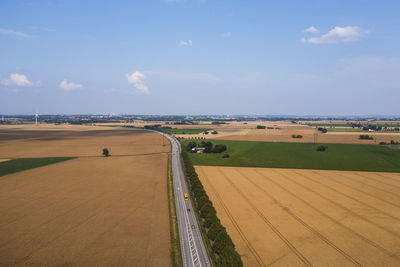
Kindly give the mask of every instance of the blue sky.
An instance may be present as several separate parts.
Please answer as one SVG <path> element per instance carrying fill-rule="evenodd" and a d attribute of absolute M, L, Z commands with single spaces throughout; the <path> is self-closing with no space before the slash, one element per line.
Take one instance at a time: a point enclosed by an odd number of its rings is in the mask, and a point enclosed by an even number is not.
<path fill-rule="evenodd" d="M 400 115 L 399 101 L 400 97 L 400 1 L 351 1 L 277 1 L 180 0 L 114 1 L 1 0 L 0 5 L 0 114 L 33 114 L 36 110 L 43 114 L 112 113 L 141 114 L 243 114 L 352 115 L 382 114 Z"/>

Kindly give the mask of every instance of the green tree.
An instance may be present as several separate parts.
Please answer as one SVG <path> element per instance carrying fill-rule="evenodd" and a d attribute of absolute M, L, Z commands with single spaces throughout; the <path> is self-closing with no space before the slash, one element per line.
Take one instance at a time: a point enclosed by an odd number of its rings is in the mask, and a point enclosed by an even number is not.
<path fill-rule="evenodd" d="M 102 154 L 106 157 L 110 156 L 108 148 L 103 148 Z"/>

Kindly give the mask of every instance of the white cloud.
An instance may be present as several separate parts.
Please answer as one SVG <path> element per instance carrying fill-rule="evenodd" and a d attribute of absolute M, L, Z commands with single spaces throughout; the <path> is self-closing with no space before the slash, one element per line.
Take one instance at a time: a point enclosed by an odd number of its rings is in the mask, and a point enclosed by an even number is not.
<path fill-rule="evenodd" d="M 142 93 L 147 93 L 149 92 L 149 88 L 148 87 L 143 80 L 144 80 L 145 76 L 143 73 L 137 71 L 130 74 L 128 73 L 125 75 L 129 83 L 134 85 L 137 90 Z"/>
<path fill-rule="evenodd" d="M 7 86 L 12 85 L 18 86 L 21 87 L 32 86 L 33 84 L 32 82 L 28 80 L 28 79 L 25 75 L 16 73 L 10 75 L 9 79 L 2 81 L 1 83 Z M 39 81 L 35 83 L 39 84 L 41 82 Z"/>
<path fill-rule="evenodd" d="M 181 46 L 192 46 L 192 40 L 187 40 L 189 41 L 180 41 L 178 45 Z"/>
<path fill-rule="evenodd" d="M 31 35 L 27 34 L 23 32 L 19 32 L 7 29 L 4 29 L 0 28 L 0 34 L 3 35 L 8 35 L 13 36 L 19 39 L 24 39 L 34 37 Z"/>
<path fill-rule="evenodd" d="M 224 32 L 226 33 L 222 33 L 221 36 L 225 38 L 229 38 L 232 34 L 231 32 Z"/>
<path fill-rule="evenodd" d="M 331 44 L 347 42 L 352 42 L 360 40 L 363 35 L 365 32 L 360 29 L 360 28 L 353 26 L 340 27 L 336 26 L 331 30 L 329 32 L 318 37 L 302 38 L 301 41 L 305 43 L 318 44 Z"/>
<path fill-rule="evenodd" d="M 69 91 L 81 89 L 83 86 L 81 84 L 77 84 L 73 82 L 68 82 L 65 78 L 60 84 L 59 86 L 63 89 Z"/>
<path fill-rule="evenodd" d="M 313 26 L 312 26 L 308 28 L 303 31 L 305 33 L 317 33 L 320 31 L 318 29 Z"/>

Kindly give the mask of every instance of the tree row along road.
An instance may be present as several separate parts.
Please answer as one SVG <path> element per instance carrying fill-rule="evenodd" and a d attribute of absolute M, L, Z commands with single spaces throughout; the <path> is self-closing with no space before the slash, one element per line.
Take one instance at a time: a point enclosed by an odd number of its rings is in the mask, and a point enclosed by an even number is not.
<path fill-rule="evenodd" d="M 184 195 L 186 193 L 190 196 L 186 183 L 182 168 L 180 156 L 181 147 L 179 142 L 174 138 L 168 134 L 157 132 L 168 138 L 171 143 L 172 149 L 172 159 L 171 163 L 172 165 L 173 185 L 174 189 L 176 210 L 179 234 L 183 265 L 186 266 L 211 266 L 207 253 L 194 212 L 191 201 L 189 200 L 185 200 Z"/>

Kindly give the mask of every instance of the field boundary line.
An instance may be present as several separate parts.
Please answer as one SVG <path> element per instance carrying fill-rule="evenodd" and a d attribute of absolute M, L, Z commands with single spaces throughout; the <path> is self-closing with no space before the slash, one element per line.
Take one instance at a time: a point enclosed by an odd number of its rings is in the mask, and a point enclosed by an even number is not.
<path fill-rule="evenodd" d="M 371 240 L 370 240 L 337 220 L 315 207 L 305 200 L 301 198 L 278 183 L 276 182 L 272 179 L 256 170 L 256 172 L 258 172 L 265 178 L 280 188 L 305 204 L 318 213 L 322 215 L 330 220 L 336 224 L 339 225 L 358 237 L 365 242 L 376 248 L 385 254 L 397 260 L 398 261 L 400 261 L 400 259 L 398 256 L 384 248 L 378 244 Z M 282 174 L 282 176 L 288 177 L 286 175 Z"/>
<path fill-rule="evenodd" d="M 328 188 L 333 191 L 342 195 L 353 200 L 374 210 L 386 215 L 387 216 L 400 221 L 400 218 L 397 217 L 379 209 L 372 206 L 371 205 L 364 202 L 351 196 L 344 193 L 328 185 L 326 185 L 310 177 L 304 177 L 316 183 L 320 184 L 320 185 Z M 315 174 L 323 177 L 322 175 L 313 171 Z M 334 180 L 335 183 L 335 179 L 331 179 Z"/>
<path fill-rule="evenodd" d="M 315 194 L 338 207 L 339 207 L 358 218 L 363 220 L 373 225 L 374 225 L 382 230 L 387 232 L 400 238 L 400 234 L 386 228 L 387 227 L 382 226 L 359 214 L 349 209 L 341 204 L 336 202 L 329 198 L 324 196 L 321 194 L 310 188 L 309 187 L 295 181 L 291 178 L 287 177 L 287 179 L 288 179 L 300 186 L 311 192 Z M 293 171 L 294 173 L 307 179 L 308 178 L 304 175 L 295 171 Z"/>
<path fill-rule="evenodd" d="M 243 197 L 250 206 L 257 214 L 269 227 L 287 246 L 304 264 L 308 266 L 312 266 L 312 265 L 305 256 L 301 254 L 291 242 L 273 225 L 258 209 L 252 202 L 238 189 L 236 185 L 234 185 L 222 171 L 218 167 L 218 171 L 232 187 L 234 187 L 237 192 Z"/>
<path fill-rule="evenodd" d="M 224 203 L 221 197 L 215 188 L 212 184 L 207 176 L 204 171 L 200 167 L 200 170 L 203 174 L 204 179 L 206 180 L 214 194 L 217 198 L 217 200 L 221 205 L 224 210 L 228 216 L 228 217 L 246 245 L 255 258 L 257 262 L 260 266 L 267 266 L 263 261 L 259 254 L 258 253 L 254 248 L 247 238 L 246 236 L 239 226 L 227 207 Z"/>
<path fill-rule="evenodd" d="M 280 207 L 287 213 L 317 236 L 319 238 L 327 244 L 336 250 L 346 258 L 353 263 L 358 266 L 363 266 L 360 263 L 348 254 L 338 247 L 331 241 L 322 234 L 317 230 L 312 227 L 295 214 L 287 207 L 280 202 L 276 199 L 264 189 L 260 187 L 245 174 L 244 173 L 240 171 L 235 169 L 235 170 L 248 180 L 248 181 L 270 198 L 273 202 L 277 203 L 279 207 Z"/>

